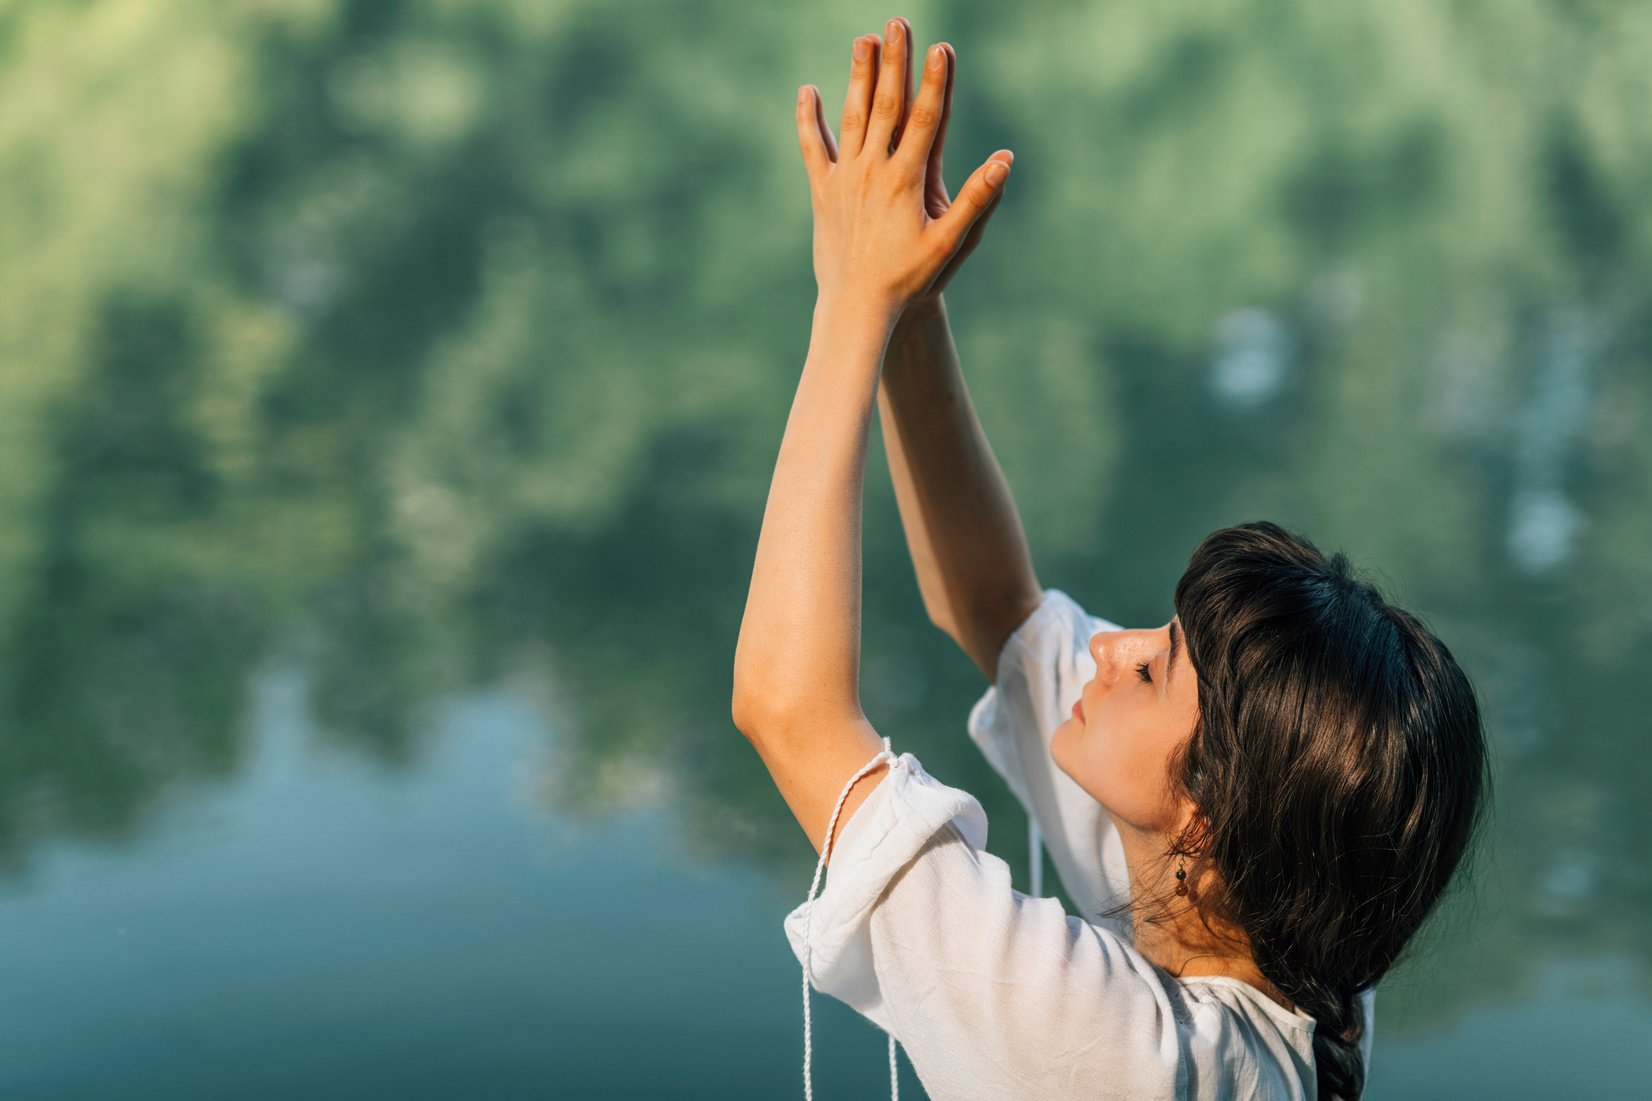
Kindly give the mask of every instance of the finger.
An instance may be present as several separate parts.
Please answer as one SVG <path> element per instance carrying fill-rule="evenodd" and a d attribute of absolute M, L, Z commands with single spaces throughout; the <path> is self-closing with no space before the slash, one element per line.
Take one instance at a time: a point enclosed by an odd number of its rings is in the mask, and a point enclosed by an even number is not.
<path fill-rule="evenodd" d="M 926 212 L 933 220 L 942 217 L 951 205 L 951 198 L 945 183 L 942 166 L 943 149 L 951 113 L 956 66 L 956 51 L 950 44 L 943 42 L 942 46 L 947 52 L 946 78 L 941 115 L 924 173 L 923 192 Z"/>
<path fill-rule="evenodd" d="M 839 129 L 840 154 L 854 156 L 862 149 L 871 108 L 879 54 L 879 42 L 876 36 L 863 35 L 855 39 L 851 75 Z"/>
<path fill-rule="evenodd" d="M 942 173 L 942 151 L 952 108 L 954 79 L 956 66 L 955 52 L 949 43 L 941 43 L 947 54 L 946 75 L 941 115 L 930 150 L 926 171 L 926 178 L 936 181 L 943 195 L 945 190 Z"/>
<path fill-rule="evenodd" d="M 812 85 L 806 85 L 799 88 L 796 110 L 799 144 L 806 171 L 813 185 L 830 169 L 831 160 L 818 119 L 818 98 Z"/>
<path fill-rule="evenodd" d="M 906 68 L 908 48 L 903 25 L 898 19 L 891 19 L 886 25 L 882 53 L 882 61 L 877 77 L 865 139 L 862 147 L 863 151 L 875 149 L 887 152 L 893 131 L 903 106 L 903 89 L 907 80 Z"/>
<path fill-rule="evenodd" d="M 906 78 L 902 83 L 902 107 L 892 134 L 889 150 L 891 154 L 898 146 L 905 131 L 909 111 L 914 100 L 913 91 L 913 67 L 909 64 L 905 66 Z M 910 21 L 903 17 L 895 17 L 902 22 L 904 28 L 903 41 L 910 44 L 912 40 Z"/>
<path fill-rule="evenodd" d="M 820 134 L 829 159 L 834 163 L 838 160 L 839 153 L 837 143 L 827 122 L 824 112 L 824 105 L 817 88 L 811 85 L 813 96 L 813 108 L 817 130 Z"/>
<path fill-rule="evenodd" d="M 978 244 L 987 223 L 1002 200 L 1005 192 L 1004 187 L 999 187 L 985 208 L 976 219 L 967 232 L 956 254 L 958 258 L 966 257 Z"/>
<path fill-rule="evenodd" d="M 925 65 L 922 83 L 908 119 L 906 134 L 895 156 L 913 171 L 922 170 L 927 163 L 942 114 L 947 58 L 943 46 L 935 45 L 925 54 Z"/>
<path fill-rule="evenodd" d="M 939 238 L 948 255 L 955 253 L 970 230 L 980 219 L 997 194 L 1001 193 L 1014 154 L 1008 150 L 999 150 L 985 162 L 965 183 L 947 213 L 932 224 L 932 228 L 939 231 Z M 994 175 L 1001 167 L 1003 174 L 994 179 Z"/>

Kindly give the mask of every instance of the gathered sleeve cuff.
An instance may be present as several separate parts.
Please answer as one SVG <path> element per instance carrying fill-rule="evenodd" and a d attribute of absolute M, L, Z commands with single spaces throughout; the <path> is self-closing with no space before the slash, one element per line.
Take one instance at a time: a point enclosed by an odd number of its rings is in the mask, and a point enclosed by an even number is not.
<path fill-rule="evenodd" d="M 929 775 L 910 752 L 894 758 L 887 774 L 842 828 L 832 849 L 823 889 L 814 899 L 789 912 L 783 925 L 796 957 L 805 966 L 814 990 L 840 999 L 892 1035 L 896 1033 L 883 1001 L 874 969 L 869 915 L 888 884 L 948 822 L 954 824 L 972 849 L 986 846 L 987 820 L 980 803 L 968 793 L 941 783 Z"/>

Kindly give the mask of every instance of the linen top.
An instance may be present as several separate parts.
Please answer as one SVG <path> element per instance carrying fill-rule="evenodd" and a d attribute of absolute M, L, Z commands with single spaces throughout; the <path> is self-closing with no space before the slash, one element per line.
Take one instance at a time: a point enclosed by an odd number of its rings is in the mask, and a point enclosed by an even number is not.
<path fill-rule="evenodd" d="M 1123 848 L 1107 811 L 1050 759 L 1049 740 L 1096 669 L 1087 642 L 1098 631 L 1119 629 L 1053 587 L 1002 647 L 993 684 L 968 713 L 967 732 L 1043 832 L 1053 866 L 1082 916 L 1067 913 L 1058 899 L 1030 897 L 1012 888 L 1009 865 L 986 850 L 987 819 L 977 798 L 931 777 L 912 753 L 902 753 L 836 836 L 820 895 L 786 915 L 785 932 L 801 963 L 807 918 L 812 987 L 849 1005 L 901 1043 L 933 1101 L 983 1098 L 1314 1099 L 1313 1018 L 1284 1008 L 1247 983 L 1224 976 L 1173 977 L 1150 962 L 1132 945 L 1128 918 L 1106 919 L 1100 913 L 1129 899 Z M 1361 1045 L 1369 1069 L 1373 1003 L 1369 990 L 1361 998 L 1366 1025 Z"/>

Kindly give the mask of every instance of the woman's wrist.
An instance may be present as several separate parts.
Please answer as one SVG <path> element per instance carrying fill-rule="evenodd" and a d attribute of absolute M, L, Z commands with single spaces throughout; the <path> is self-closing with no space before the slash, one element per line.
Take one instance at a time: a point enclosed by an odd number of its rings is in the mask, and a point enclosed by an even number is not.
<path fill-rule="evenodd" d="M 938 294 L 928 295 L 910 302 L 901 313 L 899 325 L 903 327 L 919 327 L 945 321 L 945 310 L 942 295 Z"/>
<path fill-rule="evenodd" d="M 950 343 L 949 320 L 942 298 L 937 295 L 913 302 L 902 312 L 891 334 L 885 359 L 885 374 L 898 374 L 934 362 L 938 349 Z"/>
<path fill-rule="evenodd" d="M 846 329 L 879 333 L 885 342 L 894 330 L 902 314 L 901 304 L 877 295 L 823 292 L 818 294 L 814 310 L 814 322 L 818 333 L 823 328 L 837 333 Z"/>

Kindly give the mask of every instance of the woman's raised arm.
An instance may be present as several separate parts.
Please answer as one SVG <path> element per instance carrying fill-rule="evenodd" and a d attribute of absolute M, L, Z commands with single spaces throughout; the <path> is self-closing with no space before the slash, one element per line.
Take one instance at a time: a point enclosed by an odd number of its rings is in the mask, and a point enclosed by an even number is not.
<path fill-rule="evenodd" d="M 1006 638 L 1037 606 L 1043 593 L 1033 569 L 1026 537 L 1010 490 L 975 413 L 951 335 L 944 305 L 938 295 L 932 302 L 907 307 L 890 338 L 878 396 L 882 433 L 899 510 L 924 603 L 931 620 L 956 641 L 992 683 L 996 678 L 997 659 Z"/>

